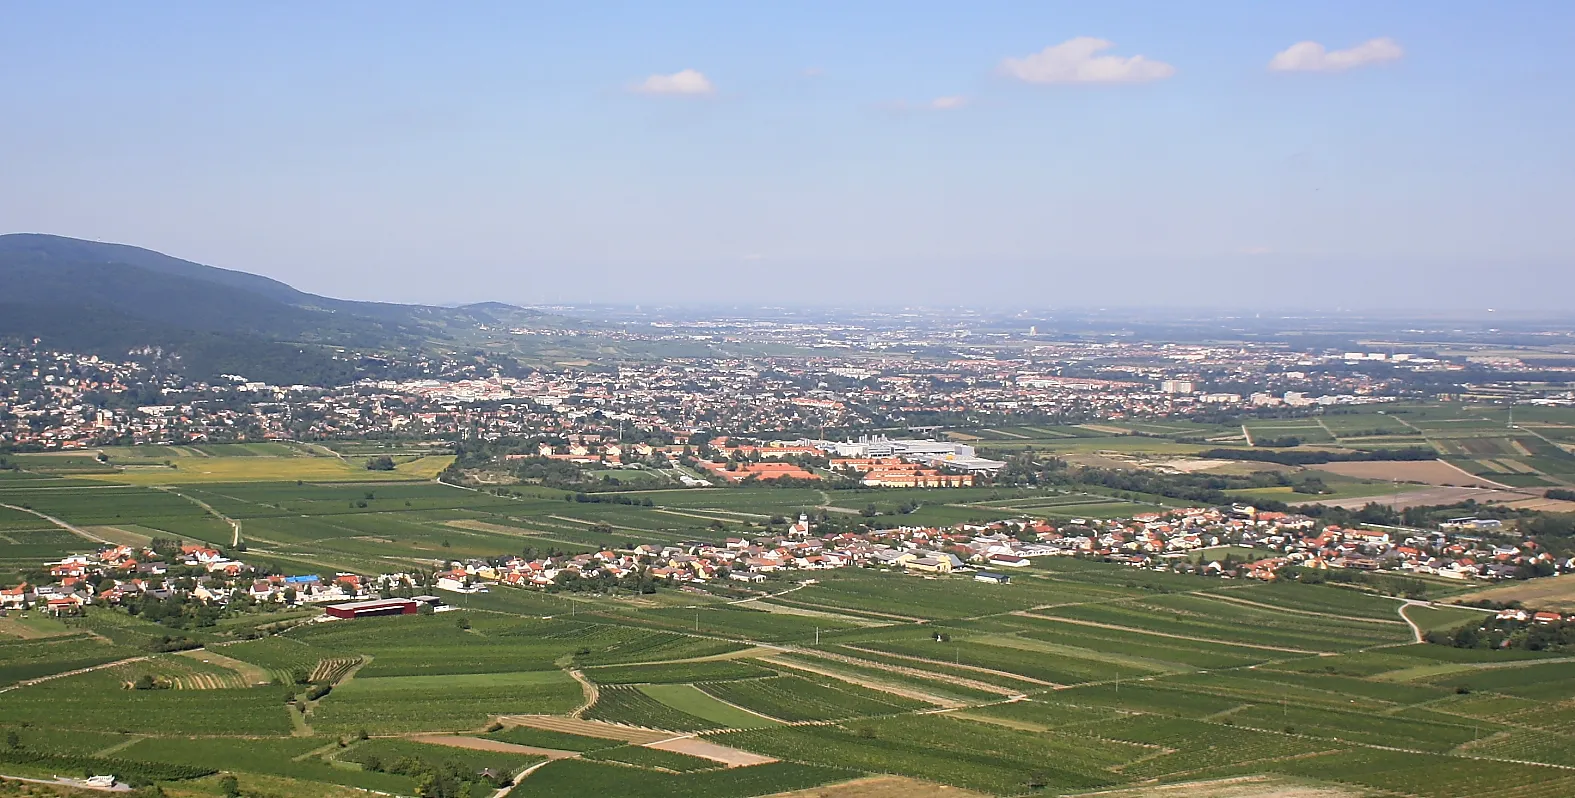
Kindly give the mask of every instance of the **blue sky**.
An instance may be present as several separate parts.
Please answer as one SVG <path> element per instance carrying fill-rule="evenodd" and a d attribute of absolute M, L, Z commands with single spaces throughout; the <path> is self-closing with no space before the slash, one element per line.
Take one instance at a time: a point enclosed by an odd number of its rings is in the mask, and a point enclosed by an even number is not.
<path fill-rule="evenodd" d="M 306 3 L 0 3 L 0 228 L 134 243 L 211 264 L 268 274 L 321 294 L 402 301 L 843 302 L 1066 306 L 1146 304 L 1312 307 L 1565 307 L 1575 279 L 1573 4 L 1563 3 L 662 3 Z"/>

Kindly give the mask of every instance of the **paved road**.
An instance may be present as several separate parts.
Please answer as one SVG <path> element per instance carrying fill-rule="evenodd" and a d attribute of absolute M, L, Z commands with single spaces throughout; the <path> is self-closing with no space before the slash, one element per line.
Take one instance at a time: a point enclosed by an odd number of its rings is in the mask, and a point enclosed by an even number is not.
<path fill-rule="evenodd" d="M 1403 604 L 1398 610 L 1399 615 L 1411 629 L 1414 635 L 1416 644 L 1425 642 L 1425 637 L 1422 629 L 1405 614 L 1405 608 L 1412 606 L 1430 606 L 1429 602 L 1420 601 L 1411 599 L 1403 599 Z"/>

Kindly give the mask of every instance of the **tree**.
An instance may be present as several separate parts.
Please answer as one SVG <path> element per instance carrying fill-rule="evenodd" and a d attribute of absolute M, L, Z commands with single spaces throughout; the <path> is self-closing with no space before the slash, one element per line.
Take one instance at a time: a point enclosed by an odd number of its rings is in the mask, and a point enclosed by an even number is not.
<path fill-rule="evenodd" d="M 457 798 L 461 795 L 459 781 L 450 773 L 443 771 L 424 774 L 418 783 L 417 795 L 423 798 Z"/>
<path fill-rule="evenodd" d="M 238 798 L 241 794 L 238 783 L 238 779 L 233 775 L 227 774 L 221 778 L 218 785 L 223 795 L 227 798 Z"/>
<path fill-rule="evenodd" d="M 12 750 L 18 749 L 22 746 L 19 734 L 15 729 L 7 730 L 5 737 L 6 747 Z"/>
<path fill-rule="evenodd" d="M 395 470 L 395 464 L 392 458 L 387 455 L 380 455 L 367 460 L 366 467 L 368 470 L 379 471 L 391 471 Z"/>

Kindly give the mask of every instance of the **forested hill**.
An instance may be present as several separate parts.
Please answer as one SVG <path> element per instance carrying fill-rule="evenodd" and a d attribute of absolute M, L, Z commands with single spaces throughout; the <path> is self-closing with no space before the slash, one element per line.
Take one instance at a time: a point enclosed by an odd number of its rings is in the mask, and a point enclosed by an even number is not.
<path fill-rule="evenodd" d="M 363 351 L 409 350 L 443 342 L 453 327 L 493 321 L 501 307 L 527 317 L 530 312 L 507 306 L 456 309 L 340 300 L 313 295 L 266 277 L 203 265 L 137 247 L 37 234 L 0 235 L 0 337 L 39 338 L 54 348 L 122 358 L 131 350 L 153 347 L 174 355 L 186 375 L 202 379 L 229 373 L 274 383 L 330 384 L 347 379 L 353 370 L 348 360 L 335 358 L 327 347 L 347 347 Z"/>

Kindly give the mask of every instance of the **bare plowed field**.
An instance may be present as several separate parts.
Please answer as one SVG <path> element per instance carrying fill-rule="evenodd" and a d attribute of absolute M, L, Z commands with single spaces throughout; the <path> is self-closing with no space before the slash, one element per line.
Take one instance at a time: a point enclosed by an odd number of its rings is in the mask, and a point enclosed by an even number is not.
<path fill-rule="evenodd" d="M 1086 794 L 1103 798 L 1357 798 L 1373 794 L 1344 786 L 1304 784 L 1273 777 L 1244 777 L 1201 782 L 1150 786 Z"/>
<path fill-rule="evenodd" d="M 983 798 L 983 794 L 960 788 L 942 785 L 900 776 L 877 776 L 797 791 L 774 794 L 764 798 Z"/>
<path fill-rule="evenodd" d="M 520 745 L 484 738 L 453 735 L 423 735 L 409 738 L 421 743 L 467 749 L 545 757 L 552 759 L 574 758 L 580 756 L 579 752 Z"/>
<path fill-rule="evenodd" d="M 1575 574 L 1519 582 L 1501 587 L 1491 588 L 1456 597 L 1450 600 L 1462 602 L 1485 599 L 1499 602 L 1520 601 L 1530 609 L 1566 612 L 1575 611 Z"/>
<path fill-rule="evenodd" d="M 1469 473 L 1441 460 L 1425 461 L 1387 461 L 1341 462 L 1313 465 L 1314 469 L 1356 478 L 1407 482 L 1433 485 L 1490 488 L 1502 488 L 1509 487 Z"/>
<path fill-rule="evenodd" d="M 639 745 L 662 740 L 671 737 L 670 733 L 630 727 L 604 722 L 546 715 L 519 715 L 500 717 L 501 722 L 578 735 L 617 740 Z"/>
<path fill-rule="evenodd" d="M 764 764 L 780 761 L 774 758 L 740 750 L 708 741 L 690 737 L 680 737 L 646 744 L 645 747 L 698 757 L 721 763 L 729 767 L 741 767 Z"/>
<path fill-rule="evenodd" d="M 1434 506 L 1455 504 L 1470 499 L 1480 503 L 1510 503 L 1524 501 L 1532 497 L 1525 493 L 1479 488 L 1437 486 L 1425 488 L 1407 490 L 1403 488 L 1397 493 L 1388 493 L 1371 496 L 1319 501 L 1314 503 L 1328 506 L 1359 509 L 1370 503 L 1374 503 L 1400 509 L 1416 506 Z"/>

